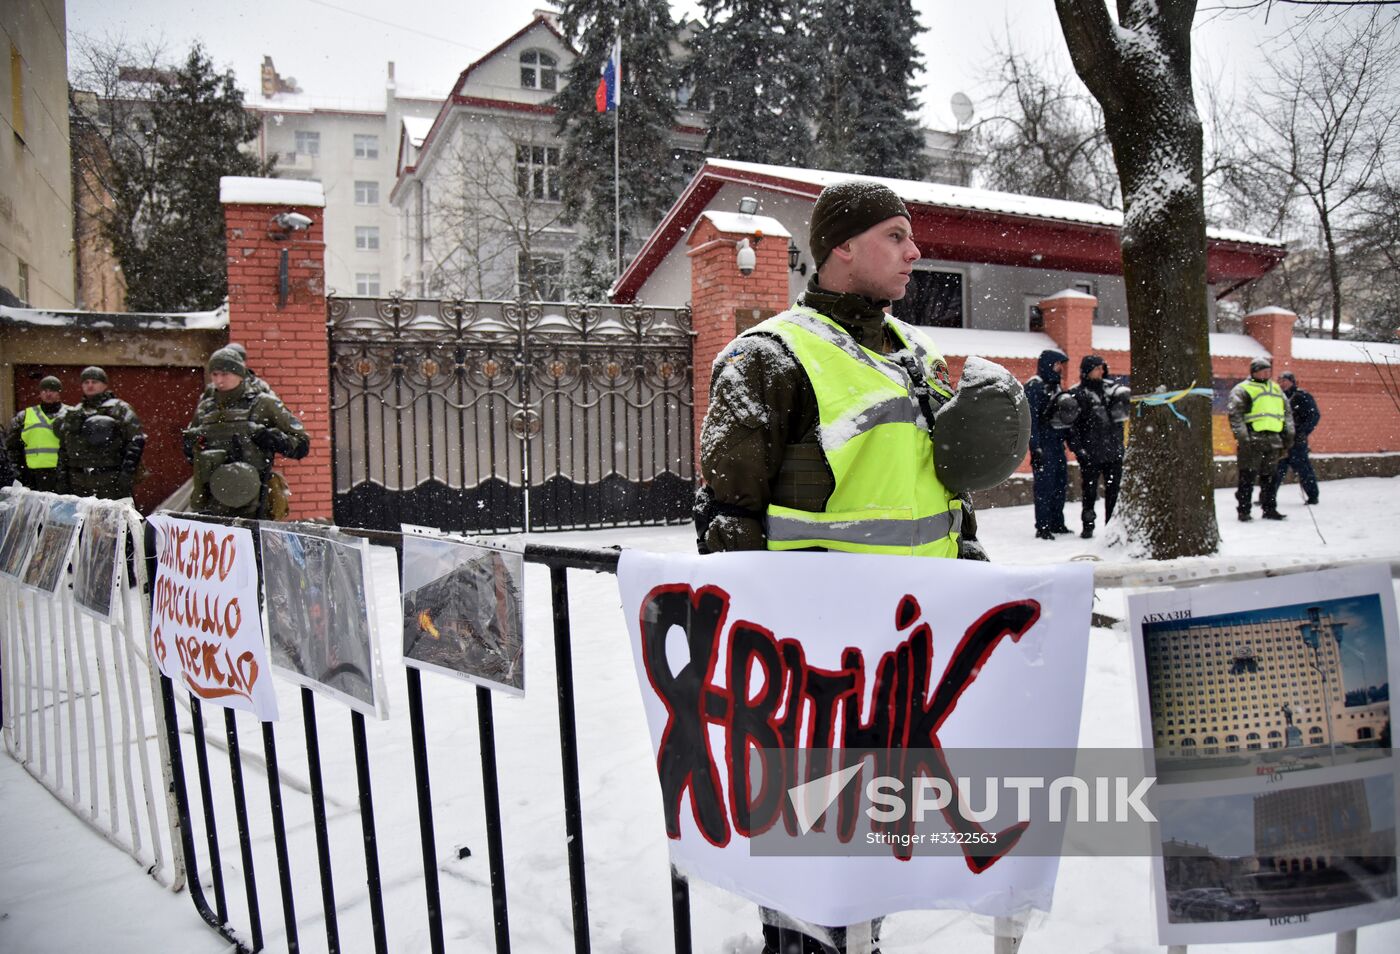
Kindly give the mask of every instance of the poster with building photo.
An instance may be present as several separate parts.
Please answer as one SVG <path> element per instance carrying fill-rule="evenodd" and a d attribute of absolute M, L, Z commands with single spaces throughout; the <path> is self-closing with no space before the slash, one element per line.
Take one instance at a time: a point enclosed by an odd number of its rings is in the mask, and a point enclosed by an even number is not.
<path fill-rule="evenodd" d="M 1400 916 L 1395 861 L 1397 759 L 1393 756 L 1390 693 L 1399 657 L 1395 598 L 1388 565 L 1376 564 L 1198 587 L 1131 594 L 1127 605 L 1136 649 L 1141 728 L 1159 783 L 1162 854 L 1153 861 L 1160 944 L 1186 944 L 1273 940 L 1344 930 Z"/>
<path fill-rule="evenodd" d="M 403 655 L 406 666 L 446 674 L 514 695 L 524 695 L 523 614 L 523 555 L 519 551 L 473 544 L 439 536 L 413 534 L 406 526 L 402 553 Z"/>
<path fill-rule="evenodd" d="M 50 594 L 56 593 L 72 555 L 81 527 L 83 511 L 75 498 L 53 497 L 48 499 L 42 527 L 22 580 L 25 585 Z"/>
<path fill-rule="evenodd" d="M 94 501 L 86 503 L 75 561 L 75 602 L 88 614 L 108 622 L 114 622 L 118 611 L 117 595 L 120 566 L 124 560 L 125 508 L 122 504 Z"/>
<path fill-rule="evenodd" d="M 10 495 L 12 502 L 5 524 L 3 539 L 0 539 L 0 573 L 15 579 L 22 579 L 25 567 L 35 546 L 46 509 L 47 497 L 31 492 L 22 492 Z"/>
<path fill-rule="evenodd" d="M 292 529 L 263 524 L 259 530 L 266 625 L 273 667 L 295 682 L 310 687 L 365 714 L 385 718 L 387 712 L 373 611 L 372 579 L 368 571 L 368 543 L 362 539 L 308 526 Z"/>

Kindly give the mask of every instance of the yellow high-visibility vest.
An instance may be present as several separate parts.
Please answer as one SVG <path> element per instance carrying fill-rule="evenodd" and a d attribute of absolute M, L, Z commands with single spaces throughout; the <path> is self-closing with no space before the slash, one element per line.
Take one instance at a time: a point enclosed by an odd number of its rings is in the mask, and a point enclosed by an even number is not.
<path fill-rule="evenodd" d="M 807 374 L 818 402 L 820 444 L 836 484 L 823 512 L 812 512 L 771 504 L 767 508 L 767 545 L 770 550 L 820 548 L 848 552 L 957 557 L 962 517 L 961 501 L 944 487 L 935 473 L 933 444 L 907 372 L 897 361 L 861 346 L 833 320 L 809 308 L 797 306 L 750 329 L 746 334 L 765 333 L 782 339 Z M 933 344 L 916 328 L 889 317 L 886 324 L 924 369 L 927 385 L 946 399 L 952 395 L 935 377 L 935 367 L 944 361 Z"/>
<path fill-rule="evenodd" d="M 1252 379 L 1243 383 L 1242 387 L 1252 400 L 1249 412 L 1243 418 L 1244 422 L 1251 430 L 1263 432 L 1282 432 L 1287 411 L 1286 399 L 1278 385 L 1272 380 L 1260 382 Z"/>
<path fill-rule="evenodd" d="M 57 465 L 60 440 L 54 426 L 57 415 L 50 419 L 38 405 L 27 408 L 24 417 L 21 436 L 25 449 L 25 464 L 30 469 L 54 469 Z"/>

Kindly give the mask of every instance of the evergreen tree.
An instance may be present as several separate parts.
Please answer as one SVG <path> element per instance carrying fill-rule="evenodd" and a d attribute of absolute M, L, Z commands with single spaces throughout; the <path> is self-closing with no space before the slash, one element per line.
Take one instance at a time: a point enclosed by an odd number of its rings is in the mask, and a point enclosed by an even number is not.
<path fill-rule="evenodd" d="M 821 168 L 860 174 L 909 179 L 923 179 L 929 172 L 922 132 L 915 117 L 917 84 L 913 80 L 922 67 L 913 40 L 921 28 L 910 0 L 821 0 L 813 30 L 818 59 L 810 65 L 822 81 L 816 112 L 815 164 Z"/>
<path fill-rule="evenodd" d="M 101 92 L 96 100 L 73 97 L 74 144 L 95 185 L 111 196 L 99 211 L 101 230 L 110 243 L 127 281 L 127 307 L 134 311 L 208 310 L 218 306 L 227 295 L 223 210 L 218 193 L 221 175 L 269 176 L 273 160 L 263 163 L 241 148 L 257 137 L 258 120 L 246 110 L 232 71 L 218 73 L 200 46 L 195 45 L 180 68 L 130 70 L 113 54 L 100 61 L 112 70 L 111 77 L 89 76 Z M 98 57 L 89 57 L 89 66 L 98 65 Z"/>
<path fill-rule="evenodd" d="M 709 156 L 772 164 L 806 166 L 812 162 L 811 123 L 819 71 L 812 69 L 810 37 L 801 19 L 804 6 L 799 0 L 702 0 L 705 26 L 692 42 L 693 57 L 690 62 L 697 101 L 710 105 L 706 152 Z"/>
<path fill-rule="evenodd" d="M 669 46 L 677 31 L 666 0 L 562 0 L 561 26 L 580 53 L 567 74 L 567 83 L 551 102 L 558 108 L 557 129 L 565 142 L 561 163 L 566 220 L 580 225 L 583 235 L 571 271 L 577 295 L 596 297 L 606 290 L 615 275 L 613 248 L 614 212 L 614 119 L 620 132 L 619 150 L 621 230 L 624 250 L 632 238 L 644 236 L 674 201 L 681 186 L 679 157 L 671 143 L 677 114 L 674 96 L 679 77 Z M 620 33 L 623 71 L 618 111 L 599 114 L 595 106 L 595 94 L 601 69 Z"/>

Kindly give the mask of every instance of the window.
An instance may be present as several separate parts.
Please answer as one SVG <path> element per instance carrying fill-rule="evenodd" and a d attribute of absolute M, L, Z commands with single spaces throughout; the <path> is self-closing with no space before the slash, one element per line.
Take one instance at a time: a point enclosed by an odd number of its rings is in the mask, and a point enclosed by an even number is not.
<path fill-rule="evenodd" d="M 895 316 L 911 324 L 920 326 L 960 328 L 964 326 L 963 272 L 916 264 L 904 298 L 894 303 L 893 312 Z"/>
<path fill-rule="evenodd" d="M 520 55 L 521 83 L 522 88 L 552 91 L 557 91 L 557 59 L 552 55 L 542 50 L 527 50 Z"/>
<path fill-rule="evenodd" d="M 557 147 L 519 144 L 516 146 L 517 176 L 517 193 L 520 197 L 554 201 L 560 200 L 559 165 L 560 151 Z"/>
<path fill-rule="evenodd" d="M 10 49 L 11 108 L 12 128 L 15 136 L 23 141 L 26 135 L 26 122 L 24 104 L 24 69 L 23 58 L 19 50 L 11 43 Z"/>
<path fill-rule="evenodd" d="M 538 301 L 559 301 L 563 299 L 563 286 L 565 263 L 563 255 L 558 253 L 536 253 L 530 256 L 523 252 L 517 252 L 517 292 L 526 299 Z"/>
<path fill-rule="evenodd" d="M 21 260 L 18 264 L 17 297 L 28 307 L 30 300 L 30 272 L 29 265 L 25 262 Z"/>
<path fill-rule="evenodd" d="M 355 277 L 356 285 L 356 294 L 362 296 L 378 296 L 380 292 L 380 276 L 378 272 L 357 272 Z"/>
<path fill-rule="evenodd" d="M 379 205 L 379 183 L 375 181 L 366 181 L 356 180 L 354 186 L 356 205 L 366 206 Z"/>
<path fill-rule="evenodd" d="M 1027 296 L 1026 306 L 1027 310 L 1027 330 L 1033 332 L 1044 332 L 1044 317 L 1043 312 L 1039 305 L 1040 298 Z"/>
<path fill-rule="evenodd" d="M 295 134 L 295 154 L 319 157 L 320 153 L 320 137 L 319 132 L 302 130 L 297 130 Z"/>
<path fill-rule="evenodd" d="M 378 250 L 380 246 L 379 241 L 379 227 L 356 226 L 355 231 L 355 246 L 357 250 Z"/>
<path fill-rule="evenodd" d="M 378 136 L 373 134 L 355 134 L 353 138 L 354 148 L 354 157 L 358 159 L 377 159 L 379 155 L 379 143 Z"/>

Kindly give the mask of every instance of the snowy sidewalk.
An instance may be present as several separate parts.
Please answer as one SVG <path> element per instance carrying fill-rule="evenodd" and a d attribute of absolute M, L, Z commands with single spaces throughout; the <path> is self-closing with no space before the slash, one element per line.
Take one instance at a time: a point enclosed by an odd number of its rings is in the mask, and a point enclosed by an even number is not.
<path fill-rule="evenodd" d="M 186 892 L 174 894 L 146 875 L 136 861 L 92 831 L 4 751 L 0 754 L 0 951 L 27 954 L 101 951 L 105 954 L 151 954 L 164 951 L 209 954 L 228 951 L 231 947 L 202 922 Z"/>

